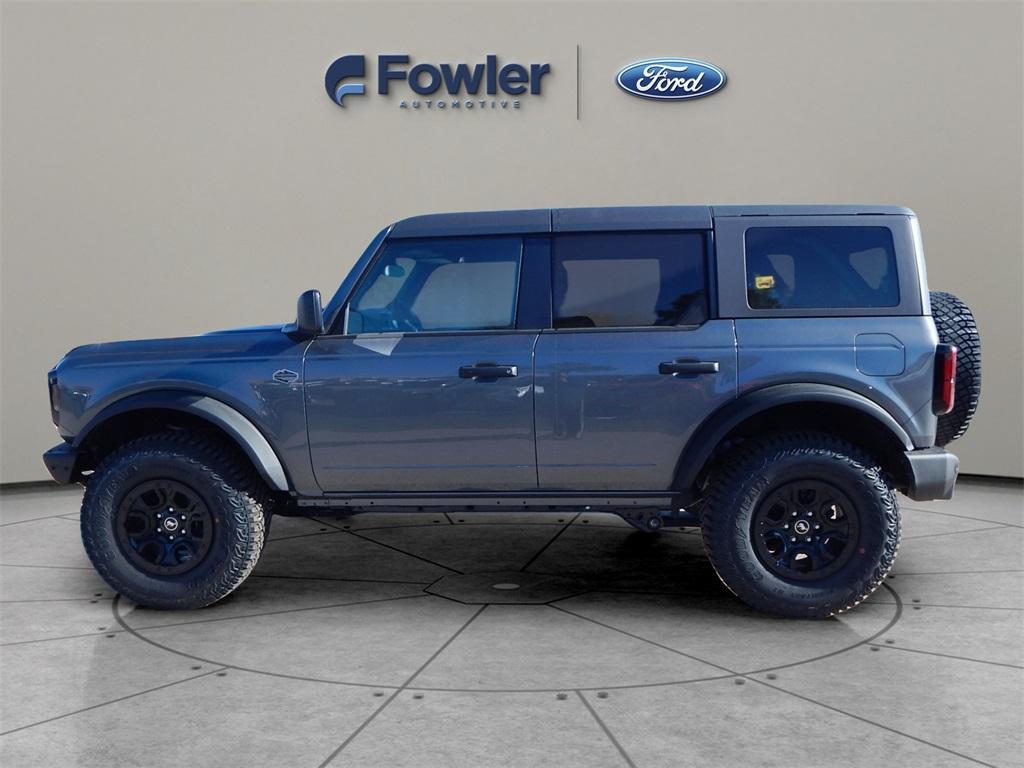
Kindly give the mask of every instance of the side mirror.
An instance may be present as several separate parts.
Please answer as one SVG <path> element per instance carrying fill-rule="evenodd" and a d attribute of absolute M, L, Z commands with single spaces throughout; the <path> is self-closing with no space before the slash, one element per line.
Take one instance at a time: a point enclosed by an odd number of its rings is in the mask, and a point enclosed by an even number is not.
<path fill-rule="evenodd" d="M 325 333 L 321 300 L 321 293 L 317 290 L 308 290 L 301 294 L 298 300 L 296 319 L 294 323 L 285 326 L 285 332 L 299 338 L 312 338 Z"/>

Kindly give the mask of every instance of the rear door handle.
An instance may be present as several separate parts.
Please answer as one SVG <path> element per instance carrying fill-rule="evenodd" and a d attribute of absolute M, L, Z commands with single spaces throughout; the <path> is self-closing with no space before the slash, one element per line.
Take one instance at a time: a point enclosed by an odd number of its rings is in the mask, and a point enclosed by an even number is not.
<path fill-rule="evenodd" d="M 660 374 L 669 374 L 674 376 L 681 375 L 710 374 L 719 372 L 719 361 L 706 361 L 678 360 L 671 362 L 661 362 L 658 369 Z"/>
<path fill-rule="evenodd" d="M 459 377 L 473 379 L 493 379 L 507 377 L 514 377 L 518 376 L 518 369 L 516 365 L 503 365 L 488 363 L 481 363 L 479 364 L 461 366 L 459 369 Z"/>

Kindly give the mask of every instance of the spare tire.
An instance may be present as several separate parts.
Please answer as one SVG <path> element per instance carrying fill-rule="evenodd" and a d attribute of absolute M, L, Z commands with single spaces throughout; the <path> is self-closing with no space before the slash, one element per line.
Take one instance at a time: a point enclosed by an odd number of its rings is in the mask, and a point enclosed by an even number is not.
<path fill-rule="evenodd" d="M 962 436 L 966 431 L 978 405 L 981 388 L 981 343 L 976 321 L 969 307 L 955 295 L 946 292 L 932 291 L 930 295 L 932 314 L 940 342 L 956 346 L 958 351 L 956 365 L 954 407 L 949 413 L 938 417 L 936 445 L 943 446 Z"/>

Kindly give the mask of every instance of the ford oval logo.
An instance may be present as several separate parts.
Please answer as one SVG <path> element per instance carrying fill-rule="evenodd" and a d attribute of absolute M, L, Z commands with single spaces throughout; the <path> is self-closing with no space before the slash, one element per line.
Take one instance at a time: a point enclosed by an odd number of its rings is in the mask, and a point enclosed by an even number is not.
<path fill-rule="evenodd" d="M 709 95 L 721 89 L 727 81 L 724 72 L 713 65 L 699 60 L 679 58 L 658 58 L 634 62 L 622 68 L 617 75 L 617 83 L 624 90 L 636 96 L 653 99 L 670 100 L 692 99 Z"/>

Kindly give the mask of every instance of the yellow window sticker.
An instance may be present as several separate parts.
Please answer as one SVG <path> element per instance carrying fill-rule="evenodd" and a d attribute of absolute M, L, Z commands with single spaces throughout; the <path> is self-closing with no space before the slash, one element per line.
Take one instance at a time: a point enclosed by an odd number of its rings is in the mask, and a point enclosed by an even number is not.
<path fill-rule="evenodd" d="M 755 275 L 755 288 L 758 290 L 767 290 L 773 288 L 775 284 L 775 278 L 771 275 Z"/>

